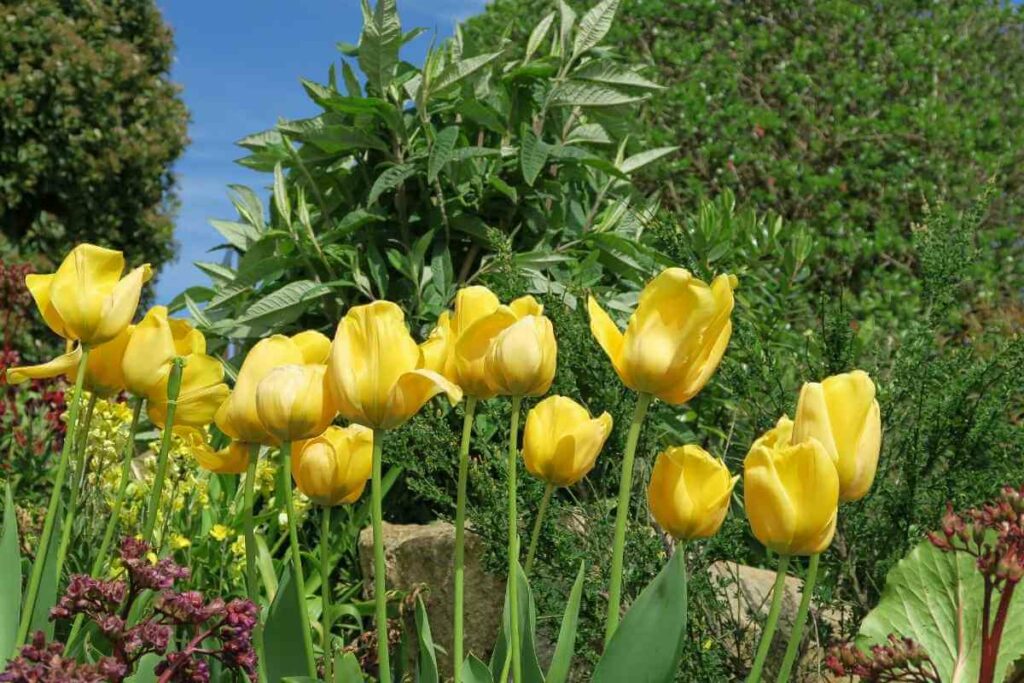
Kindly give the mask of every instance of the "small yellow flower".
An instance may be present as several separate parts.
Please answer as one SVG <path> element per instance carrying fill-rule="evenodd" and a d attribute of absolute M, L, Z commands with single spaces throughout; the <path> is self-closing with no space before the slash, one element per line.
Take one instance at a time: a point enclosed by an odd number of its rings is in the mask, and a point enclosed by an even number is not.
<path fill-rule="evenodd" d="M 172 549 L 176 550 L 180 550 L 191 546 L 191 541 L 186 537 L 177 533 L 172 533 L 169 539 L 169 542 Z"/>
<path fill-rule="evenodd" d="M 236 538 L 230 547 L 231 553 L 236 557 L 244 557 L 245 553 L 245 536 L 240 534 Z"/>
<path fill-rule="evenodd" d="M 216 540 L 222 542 L 227 539 L 231 532 L 230 528 L 222 524 L 215 524 L 209 531 L 210 536 Z"/>

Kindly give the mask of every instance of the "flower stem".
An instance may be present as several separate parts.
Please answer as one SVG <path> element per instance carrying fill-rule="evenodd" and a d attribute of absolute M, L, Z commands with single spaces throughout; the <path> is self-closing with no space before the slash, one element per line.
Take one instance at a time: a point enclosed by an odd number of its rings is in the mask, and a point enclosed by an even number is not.
<path fill-rule="evenodd" d="M 256 573 L 256 546 L 253 510 L 254 506 L 256 471 L 260 449 L 260 444 L 250 444 L 249 449 L 249 458 L 244 485 L 243 513 L 246 565 L 246 580 L 247 598 L 259 608 L 259 590 Z M 258 674 L 261 682 L 266 681 L 262 627 L 262 619 L 258 619 L 254 632 L 254 645 L 256 649 Z"/>
<path fill-rule="evenodd" d="M 374 556 L 374 581 L 375 615 L 377 631 L 378 665 L 378 679 L 380 683 L 391 683 L 387 613 L 386 578 L 382 515 L 382 434 L 375 431 L 373 438 L 373 450 L 371 488 L 371 504 Z"/>
<path fill-rule="evenodd" d="M 316 668 L 313 648 L 312 635 L 306 603 L 305 581 L 302 567 L 301 550 L 298 539 L 298 522 L 293 499 L 293 488 L 291 468 L 291 451 L 292 445 L 289 441 L 281 444 L 280 452 L 283 461 L 281 469 L 282 475 L 281 487 L 284 496 L 288 523 L 288 529 L 294 578 L 298 602 L 298 609 L 301 626 L 308 675 L 312 678 L 316 678 Z"/>
<path fill-rule="evenodd" d="M 159 552 L 159 545 L 153 543 L 153 536 L 161 501 L 162 493 L 166 476 L 173 433 L 174 418 L 184 365 L 184 359 L 180 357 L 175 357 L 172 363 L 167 390 L 167 409 L 160 450 L 158 456 L 156 474 L 147 509 L 142 538 Z"/>
<path fill-rule="evenodd" d="M 464 658 L 464 542 L 469 454 L 473 420 L 477 400 L 473 397 L 468 397 L 465 404 L 465 413 L 459 454 L 455 530 L 454 618 L 453 639 L 454 652 L 453 663 L 455 683 L 461 683 L 461 665 Z"/>
<path fill-rule="evenodd" d="M 745 683 L 758 683 L 761 678 L 763 668 L 777 627 L 782 605 L 785 589 L 786 572 L 790 559 L 788 555 L 780 555 L 777 574 L 773 589 L 772 602 L 752 668 Z"/>
<path fill-rule="evenodd" d="M 802 595 L 785 654 L 777 679 L 777 683 L 784 683 L 789 680 L 790 674 L 798 653 L 807 616 L 816 581 L 820 558 L 820 554 L 815 554 L 810 557 L 807 573 L 802 591 Z"/>
<path fill-rule="evenodd" d="M 334 681 L 333 662 L 333 654 L 331 644 L 332 617 L 331 612 L 331 592 L 329 580 L 331 567 L 330 562 L 330 534 L 331 506 L 322 506 L 320 546 L 319 550 L 320 558 L 322 609 L 322 646 L 325 676 L 326 681 Z"/>
<path fill-rule="evenodd" d="M 82 390 L 86 372 L 89 349 L 83 346 L 77 370 L 74 396 L 69 409 L 66 434 L 49 502 L 42 532 L 40 537 L 24 603 L 23 603 L 16 643 L 19 646 L 25 643 L 31 623 L 49 548 L 51 543 L 59 504 L 66 478 L 69 458 L 73 447 L 81 404 Z"/>
<path fill-rule="evenodd" d="M 510 651 L 512 655 L 512 676 L 514 683 L 518 683 L 522 680 L 520 647 L 518 596 L 518 533 L 517 490 L 518 430 L 522 397 L 514 395 L 511 399 L 511 410 L 508 458 L 508 576 L 509 620 L 510 624 L 509 635 Z"/>
<path fill-rule="evenodd" d="M 59 578 L 65 562 L 72 535 L 81 487 L 85 477 L 87 464 L 85 453 L 88 447 L 88 437 L 97 398 L 96 394 L 92 393 L 88 401 L 84 418 L 78 426 L 76 433 L 74 449 L 75 463 L 75 469 L 70 487 L 69 501 L 61 531 L 61 536 L 57 553 L 56 574 Z"/>
<path fill-rule="evenodd" d="M 642 425 L 652 398 L 650 394 L 639 393 L 637 399 L 634 415 L 628 433 L 622 467 L 616 513 L 608 608 L 606 621 L 605 646 L 609 643 L 618 626 L 620 614 L 623 562 L 625 546 L 626 524 L 629 513 L 634 461 Z"/>
<path fill-rule="evenodd" d="M 1008 611 L 1017 582 L 1007 580 L 1003 585 L 1001 597 L 989 636 L 982 646 L 982 656 L 979 674 L 979 683 L 994 683 L 996 676 L 996 669 L 1002 636 L 1007 619 Z"/>
<path fill-rule="evenodd" d="M 529 575 L 531 569 L 535 558 L 536 549 L 542 526 L 554 489 L 554 484 L 547 484 L 538 510 L 537 515 L 532 532 L 524 567 L 524 573 Z"/>

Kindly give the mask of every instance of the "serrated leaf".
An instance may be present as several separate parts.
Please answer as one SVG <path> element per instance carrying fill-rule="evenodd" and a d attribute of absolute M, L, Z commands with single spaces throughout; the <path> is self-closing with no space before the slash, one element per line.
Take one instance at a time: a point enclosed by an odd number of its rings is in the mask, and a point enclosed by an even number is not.
<path fill-rule="evenodd" d="M 573 46 L 573 57 L 578 56 L 597 45 L 603 39 L 610 29 L 620 0 L 604 0 L 584 14 L 580 20 Z"/>
<path fill-rule="evenodd" d="M 380 93 L 386 92 L 399 61 L 399 50 L 402 43 L 402 32 L 396 6 L 395 0 L 378 0 L 375 9 L 371 12 L 368 0 L 361 1 L 364 24 L 360 38 L 357 58 L 360 67 L 370 84 Z"/>
<path fill-rule="evenodd" d="M 633 87 L 651 90 L 660 90 L 664 87 L 648 79 L 636 72 L 616 63 L 603 60 L 593 60 L 585 63 L 572 72 L 572 77 L 581 80 L 594 81 L 614 85 Z"/>
<path fill-rule="evenodd" d="M 443 168 L 451 159 L 459 133 L 459 127 L 454 125 L 445 128 L 436 135 L 431 149 L 427 167 L 427 182 L 433 182 Z"/>
<path fill-rule="evenodd" d="M 277 146 L 282 144 L 283 140 L 279 132 L 275 128 L 246 136 L 234 143 L 237 145 L 253 151 L 258 151 L 270 146 Z"/>
<path fill-rule="evenodd" d="M 184 301 L 187 309 L 190 315 L 197 325 L 203 327 L 209 327 L 211 323 L 209 319 L 192 298 L 187 293 L 184 297 Z"/>
<path fill-rule="evenodd" d="M 345 85 L 347 94 L 351 97 L 360 97 L 362 93 L 360 84 L 354 72 L 348 62 L 343 60 L 342 63 L 342 75 Z"/>
<path fill-rule="evenodd" d="M 306 142 L 325 152 L 334 153 L 349 149 L 374 149 L 385 152 L 390 151 L 386 143 L 380 138 L 361 128 L 348 125 L 335 121 L 341 117 L 333 112 L 328 114 L 306 119 L 295 120 L 281 123 L 277 126 L 280 130 L 293 136 L 299 141 Z M 332 101 L 336 102 L 346 98 L 339 97 Z"/>
<path fill-rule="evenodd" d="M 416 173 L 416 167 L 411 163 L 392 165 L 384 171 L 377 177 L 372 186 L 367 199 L 367 205 L 373 205 L 380 197 L 384 193 L 394 189 Z"/>
<path fill-rule="evenodd" d="M 556 17 L 555 12 L 552 12 L 540 20 L 531 33 L 528 39 L 525 54 L 523 58 L 523 63 L 528 62 L 544 40 L 551 28 Z"/>
<path fill-rule="evenodd" d="M 549 105 L 555 106 L 608 107 L 642 101 L 647 97 L 628 94 L 603 84 L 587 81 L 579 81 L 571 80 L 559 84 L 552 88 L 549 97 Z"/>
<path fill-rule="evenodd" d="M 280 163 L 275 165 L 274 172 L 273 195 L 276 209 L 280 217 L 288 224 L 291 217 L 291 209 L 288 192 L 282 167 Z"/>
<path fill-rule="evenodd" d="M 606 130 L 599 124 L 595 123 L 587 123 L 575 127 L 569 134 L 566 140 L 566 144 L 580 143 L 603 144 L 611 144 L 612 141 Z"/>
<path fill-rule="evenodd" d="M 568 49 L 568 39 L 576 20 L 576 12 L 563 0 L 559 0 L 560 25 L 559 46 L 560 52 L 563 53 Z"/>
<path fill-rule="evenodd" d="M 238 184 L 229 184 L 230 198 L 233 204 L 243 218 L 254 227 L 261 231 L 265 228 L 264 206 L 260 199 L 251 188 Z"/>
<path fill-rule="evenodd" d="M 458 61 L 445 67 L 438 76 L 435 81 L 430 84 L 430 94 L 439 93 L 461 81 L 484 67 L 499 58 L 503 53 L 499 51 L 485 54 Z"/>
<path fill-rule="evenodd" d="M 531 129 L 524 127 L 521 135 L 520 166 L 525 182 L 531 187 L 544 166 L 548 156 L 549 146 L 537 137 Z"/>
<path fill-rule="evenodd" d="M 3 533 L 0 539 L 0 670 L 3 670 L 5 664 L 15 647 L 20 616 L 20 607 L 22 603 L 22 586 L 21 561 L 17 521 L 11 488 L 8 482 L 5 487 L 3 526 Z"/>
<path fill-rule="evenodd" d="M 633 155 L 623 160 L 618 166 L 623 173 L 629 174 L 662 158 L 678 150 L 678 146 L 671 146 L 652 149 Z"/>
<path fill-rule="evenodd" d="M 984 581 L 977 569 L 975 559 L 965 553 L 947 553 L 936 548 L 928 541 L 923 541 L 889 571 L 880 602 L 863 620 L 856 644 L 863 649 L 885 641 L 890 633 L 911 638 L 923 647 L 945 683 L 965 683 L 978 680 L 981 655 L 981 630 Z M 1011 601 L 996 667 L 996 680 L 1001 681 L 1015 661 L 1024 654 L 1024 601 L 1018 599 Z"/>
<path fill-rule="evenodd" d="M 295 320 L 305 309 L 309 303 L 328 292 L 328 288 L 311 280 L 299 280 L 287 284 L 265 296 L 249 307 L 243 316 L 237 319 L 236 323 L 249 323 L 262 322 L 269 318 L 273 318 L 277 323 L 284 319 Z"/>
<path fill-rule="evenodd" d="M 455 162 L 459 162 L 474 158 L 493 156 L 501 156 L 503 151 L 499 149 L 473 146 L 468 147 L 463 147 L 453 150 L 450 161 Z"/>
<path fill-rule="evenodd" d="M 199 261 L 195 261 L 194 264 L 197 268 L 211 277 L 210 278 L 219 284 L 226 284 L 232 282 L 235 278 L 236 273 L 232 268 L 218 263 Z"/>

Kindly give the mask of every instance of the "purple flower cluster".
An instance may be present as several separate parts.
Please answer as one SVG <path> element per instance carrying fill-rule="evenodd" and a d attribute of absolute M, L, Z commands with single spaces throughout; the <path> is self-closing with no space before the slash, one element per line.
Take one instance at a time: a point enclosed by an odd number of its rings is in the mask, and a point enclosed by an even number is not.
<path fill-rule="evenodd" d="M 921 647 L 911 639 L 890 635 L 887 644 L 880 644 L 872 647 L 870 653 L 864 652 L 851 642 L 832 647 L 825 663 L 836 676 L 856 676 L 865 683 L 886 683 L 898 681 L 912 683 L 936 683 L 941 681 L 931 660 Z"/>
<path fill-rule="evenodd" d="M 131 538 L 123 540 L 120 555 L 127 580 L 101 580 L 82 575 L 73 576 L 65 593 L 51 611 L 51 619 L 69 620 L 82 615 L 95 624 L 111 645 L 111 655 L 90 666 L 64 657 L 63 645 L 56 643 L 47 645 L 41 633 L 12 660 L 0 678 L 0 683 L 47 683 L 61 681 L 123 681 L 133 670 L 141 657 L 149 653 L 165 655 L 155 670 L 160 682 L 205 683 L 210 680 L 209 659 L 215 658 L 228 668 L 243 672 L 251 681 L 256 679 L 256 657 L 252 642 L 252 633 L 258 621 L 258 608 L 248 600 L 207 599 L 198 591 L 173 591 L 175 582 L 190 577 L 190 571 L 169 558 L 151 561 L 149 545 L 140 540 Z M 133 604 L 145 590 L 157 593 L 150 610 L 133 623 L 129 622 Z M 177 651 L 166 651 L 172 642 L 187 643 Z"/>

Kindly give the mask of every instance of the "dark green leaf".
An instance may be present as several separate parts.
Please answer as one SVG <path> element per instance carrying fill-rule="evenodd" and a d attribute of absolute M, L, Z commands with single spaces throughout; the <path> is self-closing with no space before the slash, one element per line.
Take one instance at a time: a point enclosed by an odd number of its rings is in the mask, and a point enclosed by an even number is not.
<path fill-rule="evenodd" d="M 22 584 L 20 551 L 17 521 L 10 484 L 6 483 L 5 490 L 3 524 L 3 533 L 0 539 L 0 670 L 2 670 L 8 658 L 14 652 L 20 617 L 20 607 L 22 603 Z"/>
<path fill-rule="evenodd" d="M 487 665 L 473 655 L 471 653 L 462 665 L 462 680 L 466 683 L 493 683 L 493 677 Z"/>
<path fill-rule="evenodd" d="M 538 138 L 531 129 L 524 127 L 522 131 L 522 144 L 520 152 L 520 165 L 524 179 L 528 185 L 532 186 L 537 177 L 544 167 L 548 154 L 549 146 Z"/>
<path fill-rule="evenodd" d="M 647 96 L 638 96 L 625 93 L 605 85 L 596 82 L 570 80 L 557 85 L 551 90 L 549 104 L 553 106 L 605 107 L 642 101 Z"/>
<path fill-rule="evenodd" d="M 579 611 L 584 579 L 585 564 L 581 561 L 579 571 L 566 605 L 554 654 L 551 661 L 546 678 L 546 683 L 563 683 L 568 678 L 574 653 Z"/>
<path fill-rule="evenodd" d="M 459 128 L 456 124 L 445 128 L 436 135 L 431 149 L 427 167 L 427 180 L 432 183 L 446 164 L 450 161 L 459 135 Z"/>
<path fill-rule="evenodd" d="M 368 0 L 362 0 L 362 8 L 364 24 L 359 43 L 358 64 L 367 78 L 368 84 L 376 88 L 377 93 L 384 93 L 390 84 L 399 60 L 399 50 L 402 43 L 402 33 L 395 0 L 377 0 L 376 8 L 371 12 Z"/>
<path fill-rule="evenodd" d="M 367 205 L 373 205 L 379 198 L 383 194 L 396 188 L 416 173 L 416 166 L 409 163 L 390 166 L 378 176 L 373 185 L 367 198 Z"/>
<path fill-rule="evenodd" d="M 539 664 L 535 647 L 536 613 L 531 589 L 521 566 L 517 565 L 517 579 L 521 666 L 523 677 L 523 683 L 544 683 L 544 677 Z M 495 681 L 499 679 L 505 660 L 508 647 L 506 635 L 509 631 L 509 615 L 508 594 L 506 590 L 506 599 L 503 611 L 503 624 L 493 651 L 490 666 L 491 674 Z"/>
<path fill-rule="evenodd" d="M 421 598 L 417 596 L 415 616 L 418 638 L 419 663 L 417 673 L 417 682 L 422 683 L 438 683 L 438 671 L 434 644 L 426 611 Z"/>
<path fill-rule="evenodd" d="M 268 317 L 279 323 L 286 318 L 294 321 L 308 305 L 312 301 L 327 293 L 327 288 L 322 285 L 310 280 L 298 280 L 289 283 L 265 296 L 251 306 L 247 310 L 236 322 L 241 323 L 248 323 L 265 322 Z"/>
<path fill-rule="evenodd" d="M 48 640 L 52 640 L 54 633 L 54 622 L 49 619 L 50 610 L 57 602 L 59 577 L 56 568 L 57 556 L 63 518 L 63 503 L 58 505 L 51 542 L 45 559 L 37 556 L 35 561 L 44 560 L 44 567 L 30 623 L 30 633 L 42 630 Z"/>
<path fill-rule="evenodd" d="M 618 8 L 619 0 L 604 0 L 586 12 L 580 20 L 573 46 L 573 56 L 579 56 L 599 43 L 610 30 L 614 16 Z"/>
<path fill-rule="evenodd" d="M 306 665 L 302 635 L 302 623 L 298 609 L 298 599 L 294 581 L 291 578 L 290 566 L 284 572 L 279 583 L 279 588 L 270 606 L 264 633 L 265 662 L 268 680 L 279 681 L 289 676 L 303 676 L 306 672 Z"/>
<path fill-rule="evenodd" d="M 335 658 L 335 683 L 363 683 L 365 679 L 362 674 L 358 660 L 354 653 L 350 652 L 346 652 Z"/>

